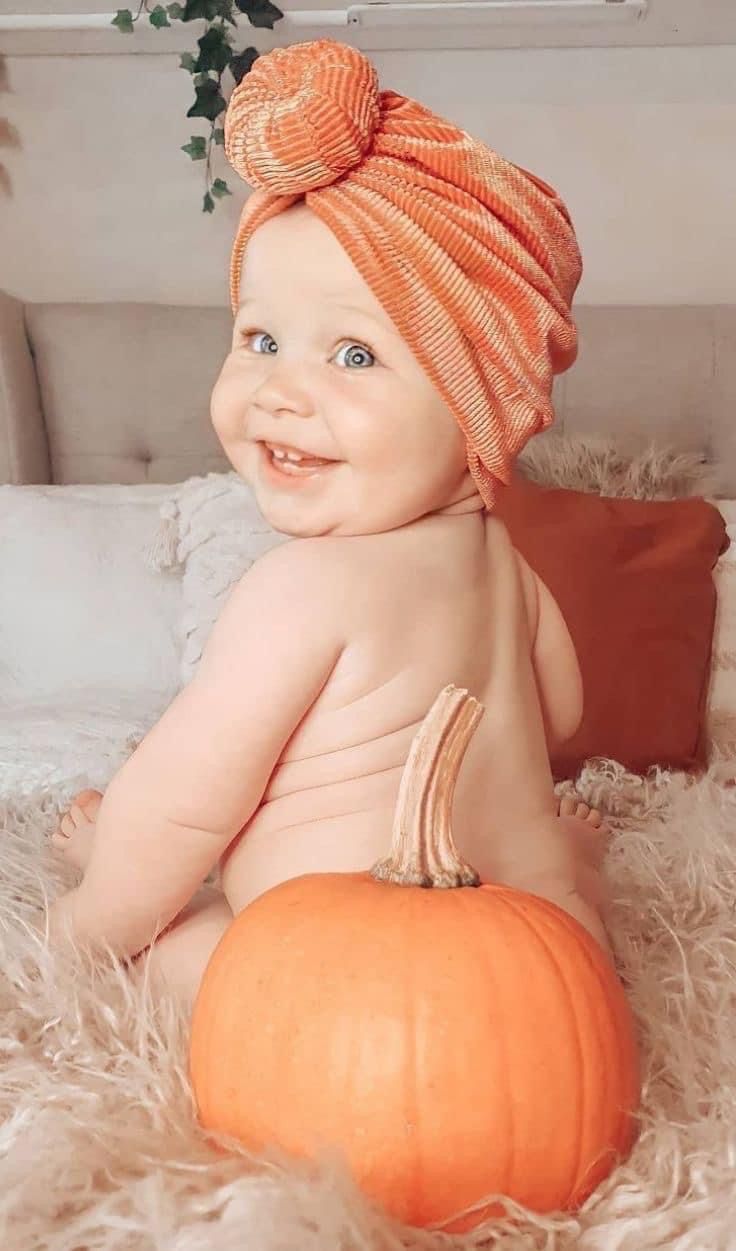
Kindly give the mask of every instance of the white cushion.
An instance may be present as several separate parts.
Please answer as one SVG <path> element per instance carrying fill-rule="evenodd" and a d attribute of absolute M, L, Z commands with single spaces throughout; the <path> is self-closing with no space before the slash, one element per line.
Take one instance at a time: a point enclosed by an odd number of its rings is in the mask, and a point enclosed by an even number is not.
<path fill-rule="evenodd" d="M 160 505 L 176 493 L 176 484 L 102 485 L 0 486 L 0 708 L 52 708 L 57 701 L 81 709 L 113 709 L 118 694 L 145 710 L 164 708 L 178 688 L 181 581 L 176 572 L 157 573 L 145 565 L 144 554 L 158 532 Z"/>
<path fill-rule="evenodd" d="M 180 485 L 175 501 L 177 513 L 172 531 L 171 508 L 164 509 L 157 555 L 150 563 L 157 569 L 178 568 L 182 570 L 182 614 L 180 628 L 182 643 L 180 678 L 182 685 L 188 684 L 196 669 L 206 640 L 231 588 L 261 554 L 292 538 L 272 530 L 260 512 L 251 487 L 233 471 L 191 478 Z M 172 536 L 167 545 L 166 535 Z"/>
<path fill-rule="evenodd" d="M 118 691 L 107 706 L 96 692 L 83 691 L 66 697 L 57 697 L 45 705 L 39 703 L 4 706 L 0 715 L 0 793 L 17 797 L 40 788 L 66 788 L 69 795 L 83 788 L 92 787 L 104 791 L 113 775 L 159 718 L 164 708 L 151 703 L 145 708 L 140 698 L 127 699 Z"/>

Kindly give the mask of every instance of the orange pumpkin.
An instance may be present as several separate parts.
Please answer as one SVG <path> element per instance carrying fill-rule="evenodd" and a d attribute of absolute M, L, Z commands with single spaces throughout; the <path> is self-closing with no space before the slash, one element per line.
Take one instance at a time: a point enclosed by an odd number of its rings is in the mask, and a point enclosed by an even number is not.
<path fill-rule="evenodd" d="M 313 874 L 286 881 L 260 896 L 237 916 L 211 957 L 193 1011 L 189 1070 L 201 1126 L 237 1138 L 253 1153 L 276 1146 L 293 1155 L 312 1157 L 325 1147 L 342 1149 L 358 1185 L 397 1218 L 418 1226 L 439 1223 L 453 1231 L 471 1228 L 504 1208 L 486 1196 L 504 1194 L 538 1212 L 576 1208 L 631 1148 L 640 1089 L 633 1017 L 616 971 L 598 943 L 576 920 L 546 899 L 498 885 L 486 884 L 457 855 L 449 828 L 453 792 L 462 757 L 484 709 L 467 691 L 448 686 L 438 696 L 414 741 L 400 785 L 391 856 L 369 872 Z"/>

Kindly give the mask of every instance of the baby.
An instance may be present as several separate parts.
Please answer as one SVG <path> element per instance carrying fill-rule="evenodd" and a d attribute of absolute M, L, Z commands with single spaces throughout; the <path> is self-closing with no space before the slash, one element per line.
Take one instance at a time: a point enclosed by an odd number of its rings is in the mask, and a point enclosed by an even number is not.
<path fill-rule="evenodd" d="M 84 873 L 81 884 L 51 905 L 51 932 L 135 957 L 150 947 L 151 969 L 190 1005 L 211 953 L 235 914 L 268 888 L 305 872 L 365 870 L 388 853 L 399 783 L 413 738 L 440 689 L 451 683 L 469 690 L 486 708 L 460 768 L 452 824 L 458 850 L 482 877 L 545 896 L 577 918 L 608 952 L 600 869 L 608 828 L 584 805 L 554 800 L 549 751 L 574 733 L 582 715 L 581 679 L 570 637 L 552 595 L 515 550 L 492 505 L 523 442 L 551 421 L 551 375 L 574 360 L 576 340 L 568 309 L 580 274 L 579 254 L 567 213 L 553 190 L 408 98 L 378 90 L 372 65 L 353 48 L 325 40 L 274 51 L 260 58 L 232 95 L 226 122 L 226 154 L 255 189 L 244 208 L 231 262 L 232 344 L 210 398 L 212 424 L 233 467 L 251 485 L 263 516 L 274 529 L 293 538 L 262 556 L 233 588 L 210 635 L 198 671 L 101 794 L 81 792 L 52 839 Z M 202 886 L 216 867 L 219 885 Z"/>

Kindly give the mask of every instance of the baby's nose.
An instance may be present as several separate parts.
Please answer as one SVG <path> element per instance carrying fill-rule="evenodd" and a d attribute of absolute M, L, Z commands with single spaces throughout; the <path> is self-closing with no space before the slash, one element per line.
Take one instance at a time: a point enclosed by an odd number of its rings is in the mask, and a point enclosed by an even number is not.
<path fill-rule="evenodd" d="M 270 371 L 253 396 L 253 402 L 266 411 L 273 413 L 286 412 L 294 415 L 306 417 L 314 413 L 314 404 L 311 392 L 304 384 L 298 369 L 293 364 L 287 367 L 280 366 Z"/>

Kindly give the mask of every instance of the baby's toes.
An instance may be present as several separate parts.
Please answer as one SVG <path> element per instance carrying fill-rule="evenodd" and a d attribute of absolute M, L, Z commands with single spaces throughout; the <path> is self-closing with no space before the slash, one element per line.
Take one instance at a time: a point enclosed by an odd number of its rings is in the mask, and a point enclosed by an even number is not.
<path fill-rule="evenodd" d="M 70 812 L 66 812 L 62 817 L 58 827 L 51 835 L 50 840 L 53 846 L 66 853 L 68 852 L 78 836 L 79 830 Z"/>
<path fill-rule="evenodd" d="M 52 835 L 52 843 L 63 855 L 66 861 L 83 871 L 87 868 L 92 853 L 95 825 L 89 822 L 85 822 L 76 827 L 71 835 L 67 836 L 60 834 Z"/>
<path fill-rule="evenodd" d="M 63 831 L 61 826 L 50 834 L 50 841 L 53 846 L 61 850 L 64 850 L 68 843 L 69 835 Z"/>
<path fill-rule="evenodd" d="M 597 828 L 598 837 L 608 845 L 613 833 L 613 827 L 604 819 L 603 815 L 599 813 L 599 824 Z"/>
<path fill-rule="evenodd" d="M 607 840 L 612 833 L 612 828 L 604 818 L 602 813 L 598 809 L 592 808 L 589 813 L 587 820 L 588 824 L 595 828 L 600 838 Z"/>
<path fill-rule="evenodd" d="M 576 813 L 578 802 L 576 795 L 565 795 L 560 799 L 559 806 L 559 814 L 562 816 L 574 816 Z"/>
<path fill-rule="evenodd" d="M 103 799 L 102 793 L 93 789 L 87 789 L 80 792 L 73 797 L 71 808 L 72 812 L 81 810 L 84 819 L 91 821 L 95 820 Z"/>
<path fill-rule="evenodd" d="M 576 808 L 575 815 L 578 819 L 588 821 L 591 811 L 588 805 L 583 802 L 578 802 Z"/>
<path fill-rule="evenodd" d="M 72 802 L 69 810 L 62 815 L 58 828 L 51 835 L 51 844 L 63 854 L 66 860 L 84 871 L 90 859 L 95 829 L 95 824 L 77 803 Z"/>
<path fill-rule="evenodd" d="M 598 812 L 599 822 L 593 825 L 589 820 L 585 822 L 588 829 L 588 838 L 587 845 L 590 859 L 592 863 L 600 865 L 605 857 L 609 845 L 612 832 L 611 827 L 603 821 Z"/>
<path fill-rule="evenodd" d="M 58 843 L 59 839 L 62 843 L 73 834 L 76 828 L 76 822 L 72 814 L 72 810 L 70 809 L 62 813 L 57 829 L 52 836 L 52 840 Z"/>

